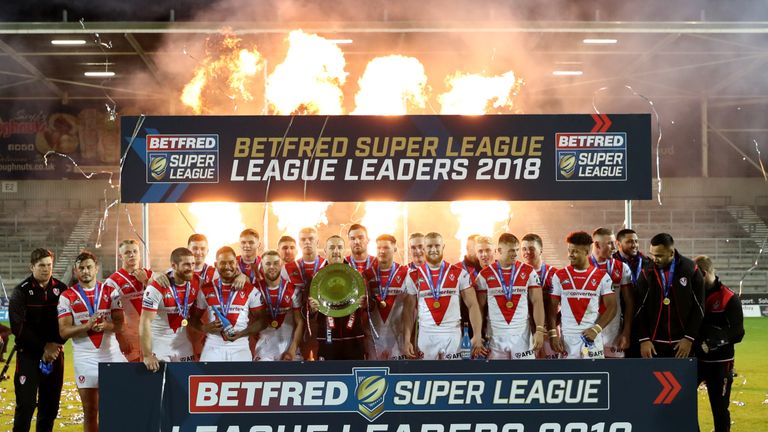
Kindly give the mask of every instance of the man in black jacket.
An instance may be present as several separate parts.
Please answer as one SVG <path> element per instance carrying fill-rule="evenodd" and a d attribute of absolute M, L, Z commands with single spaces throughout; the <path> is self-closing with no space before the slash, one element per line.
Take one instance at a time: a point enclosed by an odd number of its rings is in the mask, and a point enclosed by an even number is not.
<path fill-rule="evenodd" d="M 692 352 L 693 342 L 697 338 L 704 314 L 703 303 L 704 292 L 703 277 L 692 260 L 681 255 L 674 247 L 674 240 L 670 234 L 660 233 L 652 237 L 649 257 L 652 263 L 644 268 L 637 282 L 637 312 L 635 322 L 640 350 L 642 358 L 661 357 L 687 358 Z"/>
<path fill-rule="evenodd" d="M 706 294 L 704 319 L 701 327 L 700 336 L 697 340 L 696 355 L 698 359 L 698 382 L 706 384 L 713 416 L 715 432 L 730 432 L 730 415 L 729 410 L 730 396 L 733 379 L 734 355 L 735 355 L 734 344 L 739 342 L 744 338 L 743 313 L 739 298 L 734 292 L 720 282 L 716 275 L 711 259 L 705 255 L 694 258 L 696 263 L 703 275 Z"/>
<path fill-rule="evenodd" d="M 59 296 L 67 287 L 64 283 L 52 277 L 54 255 L 48 250 L 40 248 L 33 251 L 30 259 L 32 275 L 23 281 L 14 290 L 10 299 L 9 316 L 17 350 L 17 367 L 14 378 L 16 402 L 13 431 L 29 431 L 36 404 L 38 408 L 36 431 L 51 431 L 58 412 L 63 379 L 64 363 L 62 348 L 64 341 L 59 334 L 57 311 Z M 50 364 L 52 369 L 49 374 L 44 374 L 40 367 L 41 361 Z"/>

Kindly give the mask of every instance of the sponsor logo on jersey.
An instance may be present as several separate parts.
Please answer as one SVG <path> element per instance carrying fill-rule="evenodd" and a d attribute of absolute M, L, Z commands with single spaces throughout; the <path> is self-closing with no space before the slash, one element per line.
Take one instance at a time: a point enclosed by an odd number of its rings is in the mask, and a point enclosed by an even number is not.
<path fill-rule="evenodd" d="M 686 277 L 681 277 L 679 280 L 681 286 L 686 286 L 688 281 Z"/>

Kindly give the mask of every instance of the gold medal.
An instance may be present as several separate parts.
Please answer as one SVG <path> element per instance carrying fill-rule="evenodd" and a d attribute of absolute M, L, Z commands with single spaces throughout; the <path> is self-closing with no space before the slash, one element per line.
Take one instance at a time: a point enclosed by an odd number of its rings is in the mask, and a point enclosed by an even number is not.
<path fill-rule="evenodd" d="M 382 308 L 386 308 L 387 306 L 387 302 L 385 300 L 381 300 L 379 303 L 380 307 Z"/>
<path fill-rule="evenodd" d="M 506 302 L 506 306 L 508 309 L 512 309 L 514 305 L 512 301 L 508 301 Z"/>
<path fill-rule="evenodd" d="M 185 327 L 188 325 L 188 321 L 186 318 L 182 320 L 181 323 L 182 326 Z"/>
<path fill-rule="evenodd" d="M 670 298 L 666 297 L 665 297 L 663 301 L 664 306 L 665 305 L 669 305 L 671 302 Z"/>
<path fill-rule="evenodd" d="M 270 324 L 272 328 L 277 328 L 279 324 L 277 320 L 273 320 Z"/>
<path fill-rule="evenodd" d="M 441 305 L 439 301 L 434 301 L 433 306 L 435 308 L 440 308 Z"/>
<path fill-rule="evenodd" d="M 585 346 L 581 348 L 582 356 L 583 357 L 588 357 L 589 353 L 589 349 Z"/>

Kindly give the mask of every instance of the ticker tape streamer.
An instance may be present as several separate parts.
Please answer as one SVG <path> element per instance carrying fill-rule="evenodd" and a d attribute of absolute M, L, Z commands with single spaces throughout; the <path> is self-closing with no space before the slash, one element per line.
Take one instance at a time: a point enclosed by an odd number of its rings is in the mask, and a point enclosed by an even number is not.
<path fill-rule="evenodd" d="M 753 271 L 759 267 L 761 257 L 765 249 L 766 244 L 768 241 L 768 236 L 762 242 L 756 255 L 752 262 L 752 266 L 747 269 L 742 275 L 739 281 L 739 290 L 738 295 L 741 296 L 743 289 L 743 284 L 747 276 Z"/>
<path fill-rule="evenodd" d="M 760 165 L 761 171 L 765 181 L 768 181 L 768 174 L 766 174 L 766 171 L 764 165 L 762 161 L 761 154 L 758 143 L 756 139 L 753 139 L 753 143 L 755 144 L 755 148 L 757 153 L 757 157 Z"/>

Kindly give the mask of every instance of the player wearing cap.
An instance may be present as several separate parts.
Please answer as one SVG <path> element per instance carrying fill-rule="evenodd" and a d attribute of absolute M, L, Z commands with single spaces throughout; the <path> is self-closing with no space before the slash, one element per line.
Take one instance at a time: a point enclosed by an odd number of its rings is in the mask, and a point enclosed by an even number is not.
<path fill-rule="evenodd" d="M 505 233 L 498 238 L 498 260 L 482 269 L 476 280 L 478 302 L 482 311 L 488 306 L 489 338 L 490 359 L 533 359 L 537 350 L 541 348 L 546 330 L 542 294 L 538 275 L 535 269 L 528 264 L 516 260 L 520 245 L 519 241 L 513 234 Z M 529 323 L 529 303 L 532 309 L 536 330 L 532 335 Z"/>
<path fill-rule="evenodd" d="M 96 278 L 98 271 L 98 259 L 91 253 L 86 251 L 79 254 L 75 260 L 77 283 L 62 293 L 59 298 L 58 313 L 59 332 L 63 339 L 72 339 L 75 379 L 83 409 L 83 430 L 94 432 L 98 430 L 98 373 L 99 363 L 125 361 L 115 337 L 115 331 L 119 331 L 122 325 L 123 315 L 119 301 L 112 297 L 112 287 L 98 282 Z"/>
<path fill-rule="evenodd" d="M 552 309 L 550 297 L 552 293 L 552 277 L 558 269 L 543 262 L 542 253 L 543 245 L 543 241 L 540 236 L 534 233 L 529 233 L 523 236 L 521 244 L 522 253 L 524 262 L 534 268 L 537 272 L 542 289 L 542 297 L 544 306 L 545 318 L 545 323 L 550 323 L 550 319 L 549 315 Z M 548 334 L 545 338 L 541 349 L 536 354 L 538 358 L 545 358 L 554 359 L 562 357 L 560 353 L 552 349 L 550 342 L 550 335 L 559 335 L 560 317 L 558 308 L 554 308 L 556 315 L 553 319 L 556 324 L 555 328 L 549 328 Z"/>
<path fill-rule="evenodd" d="M 374 341 L 377 360 L 395 360 L 405 358 L 402 348 L 402 320 L 403 296 L 405 292 L 405 284 L 408 277 L 409 268 L 394 262 L 394 255 L 397 251 L 396 238 L 389 234 L 383 234 L 376 239 L 377 251 L 377 260 L 373 267 L 367 270 L 362 274 L 366 282 L 368 296 L 371 300 L 368 304 L 375 332 Z"/>
<path fill-rule="evenodd" d="M 138 242 L 132 239 L 127 239 L 120 243 L 118 250 L 121 262 L 121 267 L 103 282 L 111 288 L 111 293 L 123 308 L 124 320 L 121 330 L 114 331 L 121 351 L 129 362 L 139 362 L 142 358 L 140 349 L 138 328 L 142 307 L 142 300 L 146 286 L 153 281 L 163 287 L 169 287 L 168 277 L 163 272 L 154 272 L 146 268 L 141 268 L 141 257 Z"/>
<path fill-rule="evenodd" d="M 617 307 L 611 279 L 605 271 L 597 268 L 589 261 L 590 247 L 593 239 L 588 233 L 580 231 L 571 233 L 566 238 L 570 265 L 557 271 L 552 278 L 553 291 L 551 297 L 551 307 L 549 328 L 556 328 L 553 319 L 557 307 L 561 306 L 562 322 L 562 336 L 550 336 L 552 347 L 557 351 L 564 352 L 566 358 L 605 358 L 601 331 L 615 316 Z M 600 313 L 601 301 L 605 306 L 604 312 Z"/>
<path fill-rule="evenodd" d="M 365 295 L 360 299 L 360 306 L 347 316 L 333 317 L 326 315 L 319 311 L 319 300 L 308 296 L 308 302 L 312 320 L 317 322 L 315 335 L 318 345 L 318 360 L 362 360 L 366 358 L 372 359 L 376 356 L 371 352 L 373 345 L 369 333 L 366 328 L 368 326 L 367 299 Z M 325 252 L 327 260 L 323 264 L 322 268 L 332 264 L 348 263 L 343 256 L 345 248 L 344 241 L 340 236 L 331 236 L 325 242 Z"/>
<path fill-rule="evenodd" d="M 624 352 L 629 346 L 631 334 L 632 312 L 622 313 L 623 310 L 634 311 L 632 276 L 630 268 L 627 264 L 617 259 L 612 256 L 615 249 L 615 238 L 612 229 L 601 227 L 594 230 L 592 234 L 593 241 L 592 252 L 590 260 L 593 265 L 607 272 L 613 283 L 612 289 L 616 293 L 617 309 L 616 315 L 604 329 L 602 334 L 604 342 L 605 358 L 624 358 Z"/>
<path fill-rule="evenodd" d="M 369 241 L 367 229 L 362 224 L 352 224 L 348 231 L 348 237 L 350 245 L 350 255 L 346 257 L 346 262 L 362 274 L 366 270 L 372 267 L 375 263 L 376 257 L 369 255 L 367 249 Z"/>
<path fill-rule="evenodd" d="M 270 250 L 263 253 L 261 261 L 264 273 L 263 284 L 259 287 L 266 308 L 261 314 L 266 323 L 265 327 L 260 331 L 255 349 L 254 360 L 271 361 L 301 359 L 299 348 L 304 332 L 304 320 L 301 313 L 302 301 L 300 288 L 291 281 L 281 278 L 281 259 L 278 252 Z"/>
<path fill-rule="evenodd" d="M 474 289 L 470 283 L 468 273 L 459 266 L 449 264 L 443 260 L 444 244 L 442 236 L 434 231 L 424 236 L 426 249 L 426 263 L 410 271 L 406 284 L 402 319 L 404 331 L 403 351 L 408 358 L 416 358 L 418 348 L 424 355 L 424 359 L 457 359 L 461 358 L 460 341 L 462 336 L 459 303 L 460 299 L 464 301 L 469 310 L 470 321 L 474 332 L 472 339 L 473 354 L 478 355 L 485 353 L 481 336 L 482 317 Z M 418 347 L 414 347 L 411 338 L 413 326 L 413 316 L 411 312 L 418 303 L 419 332 L 417 343 Z"/>
<path fill-rule="evenodd" d="M 159 370 L 159 361 L 184 362 L 194 361 L 193 348 L 187 332 L 189 311 L 195 301 L 202 284 L 200 277 L 194 273 L 194 256 L 188 248 L 176 248 L 171 255 L 172 270 L 169 277 L 170 281 L 169 287 L 165 288 L 153 281 L 145 290 L 139 327 L 139 332 L 143 361 L 147 369 L 153 372 Z"/>

